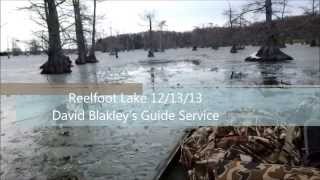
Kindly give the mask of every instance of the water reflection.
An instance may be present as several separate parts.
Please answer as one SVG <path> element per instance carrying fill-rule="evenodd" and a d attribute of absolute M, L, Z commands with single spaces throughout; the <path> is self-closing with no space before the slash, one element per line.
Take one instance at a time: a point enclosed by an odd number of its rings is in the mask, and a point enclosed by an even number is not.
<path fill-rule="evenodd" d="M 80 82 L 86 84 L 89 82 L 90 82 L 90 74 L 88 72 L 88 66 L 81 66 L 79 70 L 79 72 Z"/>
<path fill-rule="evenodd" d="M 63 84 L 67 82 L 67 77 L 69 76 L 65 75 L 46 75 L 47 81 L 48 79 L 49 84 Z"/>
<path fill-rule="evenodd" d="M 262 85 L 278 85 L 282 84 L 282 82 L 279 78 L 283 72 L 283 64 L 281 63 L 259 63 L 257 66 L 259 71 L 260 71 L 261 76 L 262 80 Z"/>
<path fill-rule="evenodd" d="M 152 67 L 151 66 L 150 71 L 151 82 L 153 93 L 155 90 L 155 69 L 156 68 Z"/>
<path fill-rule="evenodd" d="M 144 127 L 138 128 L 122 127 L 69 127 L 65 122 L 56 122 L 60 125 L 56 128 L 43 128 L 39 130 L 32 130 L 14 134 L 19 127 L 3 128 L 6 135 L 2 137 L 7 143 L 3 143 L 2 160 L 5 168 L 3 177 L 7 179 L 31 179 L 35 177 L 40 179 L 44 177 L 60 179 L 66 178 L 66 174 L 71 173 L 81 179 L 97 180 L 102 179 L 135 179 L 151 179 L 156 167 L 165 157 L 181 133 L 179 128 L 175 129 Z M 183 84 L 187 90 L 188 84 L 198 85 L 200 81 L 203 85 L 214 84 L 222 85 L 235 81 L 241 83 L 255 82 L 267 85 L 279 85 L 286 81 L 292 81 L 300 78 L 303 85 L 307 82 L 303 80 L 310 78 L 310 82 L 318 83 L 318 63 L 315 59 L 315 53 L 313 49 L 288 46 L 287 53 L 294 56 L 295 60 L 291 63 L 274 63 L 254 64 L 250 66 L 243 65 L 243 58 L 232 59 L 225 58 L 229 49 L 216 51 L 200 49 L 206 56 L 193 57 L 193 52 L 188 49 L 169 50 L 162 54 L 164 60 L 172 59 L 176 62 L 161 64 L 140 64 L 141 57 L 145 57 L 145 51 L 137 51 L 122 54 L 121 61 L 113 62 L 108 60 L 109 56 L 102 54 L 100 59 L 107 59 L 97 64 L 89 64 L 82 66 L 75 66 L 71 75 L 60 75 L 40 76 L 38 70 L 33 68 L 42 60 L 36 57 L 23 69 L 16 66 L 22 62 L 13 58 L 8 61 L 2 61 L 5 67 L 3 74 L 6 82 L 23 82 L 76 83 L 91 83 L 128 82 L 128 78 L 134 82 L 151 83 L 153 91 L 165 83 Z M 306 104 L 296 109 L 296 114 L 289 110 L 285 112 L 290 120 L 294 120 L 293 115 L 297 119 L 319 119 L 319 104 L 319 94 L 314 101 L 302 101 Z M 79 103 L 75 108 L 66 102 L 55 106 L 60 112 L 67 112 L 71 110 L 89 110 L 96 104 L 89 107 Z M 232 80 L 229 73 L 226 80 L 224 74 L 231 71 L 229 63 L 238 68 L 234 73 L 240 73 L 241 78 Z M 279 99 L 279 103 L 293 104 L 295 103 L 287 103 L 288 98 L 283 98 L 287 101 L 280 101 L 277 94 L 262 90 L 264 97 L 270 94 L 276 96 L 275 100 Z M 265 104 L 265 101 L 260 101 L 254 96 L 252 99 L 253 105 L 249 104 L 243 107 L 251 107 L 257 103 Z M 194 59 L 201 58 L 200 66 L 194 62 L 186 61 L 182 59 Z M 255 49 L 249 47 L 244 50 L 243 55 L 251 54 Z M 46 106 L 50 107 L 57 101 L 47 101 L 41 107 Z M 204 71 L 200 68 L 202 65 L 206 67 L 215 67 L 209 71 Z M 255 105 L 252 113 L 264 111 Z M 208 107 L 215 109 L 224 105 L 215 106 L 204 104 Z M 240 113 L 245 113 L 243 108 L 238 108 Z M 130 77 L 123 70 L 128 69 Z M 299 73 L 304 72 L 316 72 L 312 74 Z M 250 102 L 248 96 L 242 97 Z M 288 94 L 288 97 L 300 97 Z M 243 103 L 243 99 L 239 98 L 239 102 Z M 280 113 L 279 117 L 283 117 L 283 112 Z M 80 178 L 83 174 L 87 178 Z M 241 73 L 249 75 L 244 77 Z M 105 110 L 110 106 L 104 106 Z M 222 96 L 219 94 L 214 98 Z M 227 101 L 216 101 L 222 103 Z M 12 132 L 12 136 L 7 135 Z"/>

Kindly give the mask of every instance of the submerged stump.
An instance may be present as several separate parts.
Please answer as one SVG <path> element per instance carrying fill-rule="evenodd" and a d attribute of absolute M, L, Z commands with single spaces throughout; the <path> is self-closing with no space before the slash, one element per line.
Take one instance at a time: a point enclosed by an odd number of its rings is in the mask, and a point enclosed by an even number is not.
<path fill-rule="evenodd" d="M 49 60 L 39 68 L 42 69 L 41 75 L 42 74 L 58 74 L 71 73 L 72 62 L 69 57 L 66 56 L 62 54 L 57 54 L 59 55 L 49 55 Z"/>
<path fill-rule="evenodd" d="M 70 58 L 64 55 L 63 52 L 61 42 L 60 34 L 60 30 L 59 15 L 58 16 L 56 1 L 54 0 L 46 0 L 44 1 L 45 17 L 46 23 L 48 30 L 48 61 L 41 66 L 40 69 L 42 69 L 41 75 L 42 74 L 58 74 L 71 73 L 72 62 L 71 62 Z"/>
<path fill-rule="evenodd" d="M 310 46 L 311 47 L 316 47 L 317 45 L 317 43 L 315 39 L 313 39 L 312 41 L 311 39 Z"/>
<path fill-rule="evenodd" d="M 96 54 L 91 54 L 86 58 L 86 62 L 89 63 L 97 63 L 98 61 L 95 55 Z"/>
<path fill-rule="evenodd" d="M 245 61 L 281 61 L 292 60 L 294 59 L 290 56 L 281 51 L 279 47 L 275 46 L 262 46 L 255 55 L 252 55 L 246 58 Z"/>
<path fill-rule="evenodd" d="M 236 45 L 233 45 L 230 50 L 230 53 L 237 53 L 238 51 Z"/>
<path fill-rule="evenodd" d="M 192 51 L 197 51 L 197 46 L 193 46 Z"/>
<path fill-rule="evenodd" d="M 237 50 L 244 50 L 245 48 L 245 46 L 243 45 L 238 45 L 237 48 Z"/>
<path fill-rule="evenodd" d="M 214 50 L 218 50 L 219 48 L 220 47 L 216 45 L 212 45 L 211 48 Z"/>
<path fill-rule="evenodd" d="M 148 53 L 148 57 L 154 57 L 154 52 L 151 50 L 149 50 Z"/>
<path fill-rule="evenodd" d="M 82 58 L 84 57 L 81 58 L 80 56 L 76 59 L 75 63 L 78 65 L 82 65 L 87 63 L 87 58 L 86 57 Z"/>
<path fill-rule="evenodd" d="M 83 65 L 86 64 L 86 61 L 82 61 L 78 58 L 77 60 L 76 58 L 75 64 L 79 65 Z"/>

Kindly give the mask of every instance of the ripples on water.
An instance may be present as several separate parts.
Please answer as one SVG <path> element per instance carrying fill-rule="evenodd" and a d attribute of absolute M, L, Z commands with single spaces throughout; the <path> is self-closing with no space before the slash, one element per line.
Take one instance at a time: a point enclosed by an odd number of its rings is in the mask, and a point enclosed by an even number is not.
<path fill-rule="evenodd" d="M 15 96 L 6 97 L 2 96 L 1 121 L 2 125 L 1 144 L 1 178 L 8 179 L 45 179 L 49 178 L 58 179 L 68 174 L 92 180 L 109 179 L 151 179 L 157 170 L 158 166 L 165 158 L 183 133 L 183 129 L 178 127 L 145 126 L 141 127 L 120 126 L 112 127 L 76 127 L 27 128 L 15 123 Z M 116 59 L 108 54 L 96 53 L 100 63 L 81 66 L 74 66 L 72 74 L 49 76 L 39 74 L 39 66 L 46 60 L 45 56 L 14 57 L 8 60 L 1 58 L 1 72 L 2 82 L 65 83 L 73 83 L 77 82 L 88 83 L 143 82 L 145 91 L 153 91 L 160 87 L 168 87 L 174 91 L 194 87 L 202 88 L 215 86 L 236 85 L 320 85 L 318 49 L 300 45 L 287 46 L 283 51 L 294 57 L 294 61 L 279 63 L 248 63 L 243 61 L 246 56 L 256 51 L 259 47 L 248 47 L 237 54 L 229 54 L 229 48 L 221 48 L 217 51 L 210 49 L 201 49 L 194 51 L 187 49 L 168 50 L 164 53 L 157 53 L 155 58 L 151 61 L 146 58 L 147 51 L 135 51 L 119 53 L 120 58 Z M 284 117 L 296 112 L 311 110 L 311 115 L 315 107 L 319 107 L 319 94 L 302 102 L 295 110 L 279 112 L 271 112 L 250 107 L 232 108 L 224 113 L 245 114 L 253 114 L 272 119 L 279 117 Z M 38 114 L 36 118 L 47 118 L 46 113 Z M 265 96 L 273 96 L 265 92 L 261 92 Z"/>

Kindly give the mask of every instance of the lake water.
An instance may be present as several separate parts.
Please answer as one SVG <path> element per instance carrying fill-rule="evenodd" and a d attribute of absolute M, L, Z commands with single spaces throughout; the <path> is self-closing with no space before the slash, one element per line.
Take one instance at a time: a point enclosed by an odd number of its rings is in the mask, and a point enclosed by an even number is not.
<path fill-rule="evenodd" d="M 283 51 L 294 57 L 293 61 L 277 63 L 266 63 L 244 62 L 245 57 L 256 51 L 260 47 L 248 47 L 236 54 L 229 53 L 230 47 L 225 47 L 218 50 L 206 49 L 199 49 L 195 51 L 188 49 L 171 49 L 161 53 L 156 53 L 156 58 L 148 59 L 146 51 L 140 50 L 120 53 L 118 59 L 107 54 L 97 53 L 99 63 L 72 67 L 73 73 L 66 75 L 40 75 L 39 66 L 46 61 L 47 56 L 22 56 L 9 59 L 1 57 L 1 82 L 14 83 L 119 83 L 134 82 L 143 83 L 145 93 L 157 92 L 202 91 L 209 97 L 201 107 L 191 106 L 187 108 L 198 110 L 205 108 L 219 109 L 223 113 L 230 112 L 237 114 L 259 114 L 259 117 L 267 117 L 273 119 L 280 117 L 292 118 L 288 115 L 295 114 L 297 119 L 307 118 L 306 113 L 315 115 L 309 119 L 320 118 L 319 114 L 315 113 L 319 105 L 320 91 L 319 48 L 312 48 L 302 45 L 288 45 Z M 142 124 L 138 126 L 126 125 L 120 125 L 100 127 L 30 127 L 24 125 L 29 123 L 27 117 L 21 118 L 17 116 L 27 116 L 27 112 L 21 113 L 21 106 L 25 109 L 39 109 L 48 103 L 38 100 L 33 102 L 27 98 L 15 96 L 1 96 L 1 123 L 2 127 L 1 142 L 1 178 L 10 180 L 15 179 L 21 180 L 53 178 L 72 173 L 80 178 L 93 180 L 112 179 L 152 179 L 158 170 L 160 164 L 164 161 L 183 133 L 185 126 L 177 124 L 170 126 L 162 124 L 153 125 L 149 124 Z M 275 86 L 290 85 L 294 87 L 307 86 L 313 89 L 309 89 L 287 91 L 279 89 L 276 94 L 266 89 L 254 89 L 244 90 L 236 88 L 230 90 L 229 87 L 254 87 L 262 85 L 271 85 Z M 46 108 L 40 112 L 36 111 L 30 114 L 31 119 L 41 122 L 49 116 Z M 164 105 L 152 108 L 173 109 L 177 107 Z M 64 104 L 52 104 L 64 108 Z M 76 57 L 71 54 L 72 60 Z"/>
<path fill-rule="evenodd" d="M 228 85 L 232 84 L 249 85 L 278 84 L 307 85 L 319 85 L 319 48 L 315 47 L 311 48 L 306 45 L 290 45 L 282 50 L 286 53 L 292 56 L 296 60 L 277 63 L 266 63 L 244 62 L 244 59 L 249 55 L 257 51 L 259 47 L 248 47 L 238 53 L 234 54 L 229 53 L 230 47 L 224 47 L 217 50 L 203 48 L 193 52 L 189 49 L 170 49 L 163 53 L 156 53 L 156 57 L 151 60 L 146 57 L 147 51 L 139 50 L 120 53 L 118 59 L 105 53 L 97 53 L 97 57 L 101 61 L 97 64 L 82 66 L 76 66 L 72 68 L 73 73 L 68 75 L 59 75 L 53 76 L 39 75 L 39 66 L 43 64 L 46 60 L 46 56 L 41 56 L 15 57 L 9 60 L 4 57 L 1 58 L 1 78 L 2 82 L 28 82 L 51 83 L 58 82 L 63 83 L 86 82 L 140 82 L 146 85 L 152 84 L 150 76 L 151 72 L 155 75 L 154 86 L 174 86 L 178 83 L 182 85 L 202 86 L 205 85 Z M 232 71 L 242 74 L 241 78 L 234 79 L 230 79 Z M 74 59 L 76 57 L 72 54 L 70 58 Z M 193 64 L 198 61 L 199 65 Z"/>

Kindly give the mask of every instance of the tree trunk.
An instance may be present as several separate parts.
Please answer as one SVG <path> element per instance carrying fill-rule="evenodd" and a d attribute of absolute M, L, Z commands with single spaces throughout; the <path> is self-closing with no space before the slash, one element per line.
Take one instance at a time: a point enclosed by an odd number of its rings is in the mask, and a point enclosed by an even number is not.
<path fill-rule="evenodd" d="M 265 0 L 266 14 L 266 22 L 269 27 L 270 28 L 272 24 L 272 0 Z"/>
<path fill-rule="evenodd" d="M 82 19 L 80 11 L 80 4 L 79 0 L 73 0 L 74 11 L 75 21 L 76 34 L 78 51 L 78 57 L 76 61 L 75 62 L 80 65 L 81 64 L 85 64 L 86 62 L 86 48 L 85 41 L 83 33 L 83 28 Z"/>
<path fill-rule="evenodd" d="M 152 24 L 152 20 L 150 16 L 149 19 L 149 48 L 148 57 L 154 57 L 153 46 L 153 39 Z"/>
<path fill-rule="evenodd" d="M 65 56 L 62 51 L 60 35 L 60 27 L 57 10 L 56 7 L 56 1 L 54 0 L 44 0 L 45 11 L 48 30 L 49 38 L 48 60 L 47 62 L 40 67 L 42 70 L 41 74 L 55 74 L 70 73 L 71 71 L 72 62 L 70 61 L 69 57 Z"/>
<path fill-rule="evenodd" d="M 279 61 L 292 60 L 294 59 L 290 56 L 284 53 L 279 49 L 279 45 L 278 38 L 274 29 L 275 29 L 272 20 L 272 13 L 273 15 L 272 6 L 272 0 L 265 0 L 266 16 L 267 34 L 265 42 L 265 45 L 261 47 L 255 55 L 247 57 L 245 60 L 248 61 Z"/>
<path fill-rule="evenodd" d="M 95 52 L 95 45 L 96 41 L 95 43 L 96 29 L 96 0 L 92 1 L 94 2 L 94 7 L 93 20 L 92 29 L 93 27 L 92 32 L 92 43 L 89 55 L 87 59 L 87 62 L 90 63 L 95 63 L 99 61 L 96 59 Z"/>
<path fill-rule="evenodd" d="M 312 0 L 312 16 L 315 16 L 316 14 L 315 7 L 316 9 L 315 4 L 315 0 Z"/>
<path fill-rule="evenodd" d="M 234 37 L 233 20 L 233 13 L 230 3 L 229 6 L 229 22 L 230 26 L 229 28 L 230 38 L 232 42 L 232 47 L 231 45 L 230 53 L 236 53 L 238 52 Z"/>
<path fill-rule="evenodd" d="M 281 19 L 283 22 L 284 19 L 284 15 L 286 10 L 287 0 L 283 0 L 282 10 L 281 15 Z"/>
<path fill-rule="evenodd" d="M 320 41 L 319 43 L 318 41 L 319 44 L 317 44 L 317 41 L 316 38 L 317 40 L 316 36 L 318 36 L 313 34 L 313 38 L 310 43 L 310 47 L 314 47 L 320 44 Z M 314 6 L 316 6 L 315 2 L 316 4 L 315 0 L 312 0 L 312 12 L 311 12 L 313 17 L 317 16 L 316 15 L 316 7 Z M 320 0 L 319 1 L 319 15 L 320 13 Z"/>
<path fill-rule="evenodd" d="M 159 37 L 160 41 L 160 47 L 159 47 L 161 52 L 164 52 L 163 44 L 162 43 L 162 28 L 160 31 L 160 39 Z"/>

